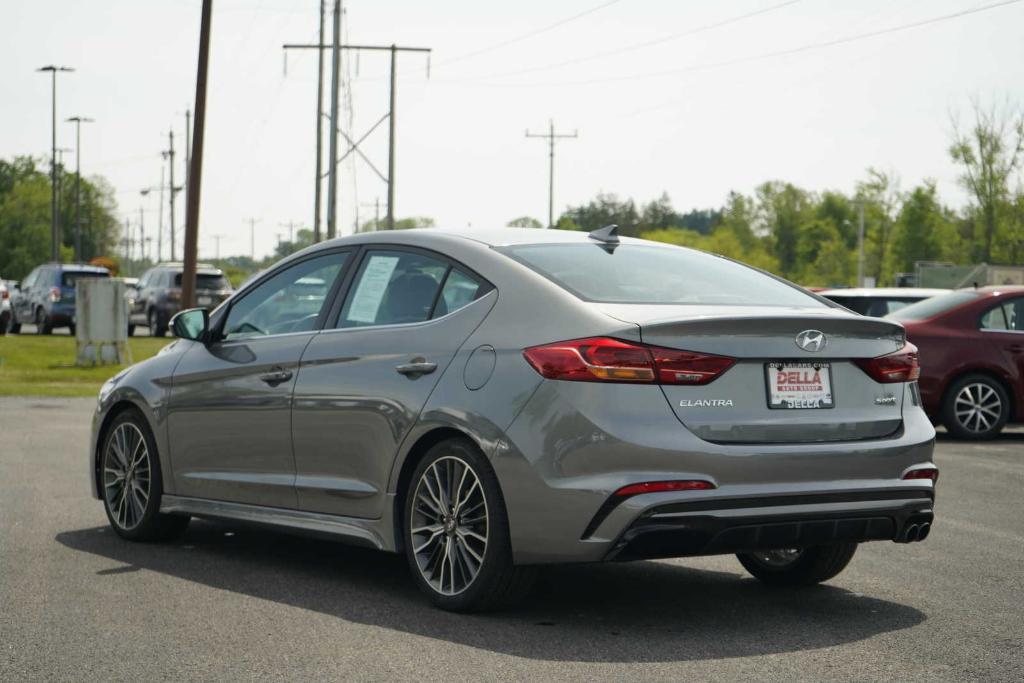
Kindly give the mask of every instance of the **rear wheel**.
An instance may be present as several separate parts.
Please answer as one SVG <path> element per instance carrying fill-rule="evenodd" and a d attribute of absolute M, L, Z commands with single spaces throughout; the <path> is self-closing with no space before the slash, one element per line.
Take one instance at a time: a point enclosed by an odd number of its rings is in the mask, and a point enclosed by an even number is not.
<path fill-rule="evenodd" d="M 1006 391 L 999 381 L 987 376 L 978 374 L 969 374 L 955 381 L 946 392 L 942 408 L 943 423 L 951 434 L 959 438 L 984 440 L 996 437 L 1006 424 L 1009 414 L 1009 399 Z"/>
<path fill-rule="evenodd" d="M 11 324 L 11 313 L 5 312 L 0 314 L 0 335 L 6 335 Z"/>
<path fill-rule="evenodd" d="M 110 426 L 105 437 L 101 460 L 101 484 L 105 510 L 112 528 L 121 537 L 136 541 L 153 541 L 171 538 L 183 532 L 189 522 L 189 516 L 169 515 L 158 512 L 162 496 L 162 476 L 155 441 L 147 423 L 138 411 L 131 409 L 120 413 Z"/>
<path fill-rule="evenodd" d="M 857 543 L 838 543 L 799 549 L 779 549 L 736 554 L 737 557 L 746 570 L 759 580 L 769 585 L 792 586 L 805 586 L 823 582 L 836 576 L 848 565 L 857 548 Z"/>
<path fill-rule="evenodd" d="M 151 309 L 148 315 L 148 325 L 151 336 L 161 337 L 165 336 L 167 329 L 166 325 L 161 326 L 160 317 L 155 309 Z"/>
<path fill-rule="evenodd" d="M 507 606 L 520 600 L 527 594 L 535 578 L 535 568 L 513 566 L 508 520 L 504 502 L 497 479 L 487 460 L 473 443 L 462 437 L 442 441 L 431 448 L 415 469 L 407 492 L 404 509 L 404 541 L 406 557 L 415 581 L 438 608 L 460 612 L 482 611 Z"/>
<path fill-rule="evenodd" d="M 47 335 L 51 334 L 53 329 L 51 320 L 43 308 L 38 308 L 36 312 L 35 321 L 37 334 L 43 335 Z"/>
<path fill-rule="evenodd" d="M 17 320 L 12 306 L 7 324 L 7 332 L 12 334 L 16 334 L 20 333 L 21 329 L 21 324 Z"/>

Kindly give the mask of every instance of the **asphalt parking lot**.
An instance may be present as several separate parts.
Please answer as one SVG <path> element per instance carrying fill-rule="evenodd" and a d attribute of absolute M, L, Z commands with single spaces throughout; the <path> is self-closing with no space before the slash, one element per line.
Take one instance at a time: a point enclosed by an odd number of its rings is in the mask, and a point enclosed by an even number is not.
<path fill-rule="evenodd" d="M 88 497 L 85 457 L 91 399 L 0 398 L 0 680 L 291 679 L 556 679 L 1015 681 L 1024 679 L 1024 432 L 1017 428 L 991 444 L 969 444 L 941 438 L 935 458 L 941 469 L 936 526 L 925 544 L 874 543 L 863 546 L 847 571 L 826 585 L 806 590 L 769 590 L 748 578 L 733 557 L 555 568 L 546 572 L 535 595 L 516 612 L 465 617 L 436 611 L 416 592 L 401 558 L 336 544 L 195 521 L 181 540 L 167 545 L 128 544 L 109 532 L 100 503 Z"/>

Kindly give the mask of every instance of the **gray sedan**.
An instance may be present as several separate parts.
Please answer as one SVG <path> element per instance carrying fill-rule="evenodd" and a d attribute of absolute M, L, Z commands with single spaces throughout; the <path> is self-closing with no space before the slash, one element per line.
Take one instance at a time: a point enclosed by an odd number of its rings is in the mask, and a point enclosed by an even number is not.
<path fill-rule="evenodd" d="M 767 273 L 703 252 L 617 236 L 614 228 L 587 233 L 507 229 L 460 232 L 424 230 L 362 234 L 321 243 L 287 258 L 254 279 L 212 313 L 197 309 L 179 313 L 172 326 L 178 339 L 153 358 L 115 375 L 101 390 L 89 453 L 90 484 L 117 534 L 131 540 L 160 540 L 182 533 L 192 515 L 325 535 L 406 556 L 415 581 L 439 608 L 464 611 L 506 606 L 527 592 L 539 565 L 733 553 L 753 575 L 769 584 L 806 585 L 830 579 L 846 566 L 861 541 L 923 541 L 930 529 L 937 470 L 931 459 L 935 431 L 919 405 L 917 355 L 898 323 L 860 316 Z"/>

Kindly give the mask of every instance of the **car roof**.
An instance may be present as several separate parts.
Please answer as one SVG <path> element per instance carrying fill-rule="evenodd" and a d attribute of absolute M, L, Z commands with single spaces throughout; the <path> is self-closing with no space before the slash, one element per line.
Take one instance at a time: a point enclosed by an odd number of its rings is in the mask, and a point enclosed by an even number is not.
<path fill-rule="evenodd" d="M 973 291 L 985 296 L 997 296 L 1005 294 L 1017 294 L 1024 293 L 1024 285 L 986 285 L 988 286 L 963 288 L 956 291 Z"/>
<path fill-rule="evenodd" d="M 55 264 L 51 264 L 64 271 L 77 272 L 94 272 L 109 273 L 109 269 L 105 267 L 88 264 L 78 264 L 70 263 L 64 264 L 59 263 Z"/>
<path fill-rule="evenodd" d="M 489 246 L 508 246 L 543 243 L 598 243 L 589 238 L 589 232 L 553 229 L 517 228 L 439 228 L 420 228 L 392 231 L 379 231 L 355 234 L 320 243 L 313 246 L 330 245 L 358 244 L 380 242 L 405 242 L 404 235 L 416 240 L 428 235 L 440 238 L 469 240 Z M 619 237 L 622 242 L 678 248 L 672 245 L 626 237 Z"/>
<path fill-rule="evenodd" d="M 868 297 L 918 297 L 927 298 L 949 293 L 952 289 L 934 288 L 888 287 L 890 288 L 843 288 L 829 289 L 818 292 L 821 296 Z"/>

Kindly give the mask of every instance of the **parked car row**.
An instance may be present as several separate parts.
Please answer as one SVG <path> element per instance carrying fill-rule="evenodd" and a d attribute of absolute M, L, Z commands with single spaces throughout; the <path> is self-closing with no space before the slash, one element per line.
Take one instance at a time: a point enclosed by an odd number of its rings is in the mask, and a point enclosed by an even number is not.
<path fill-rule="evenodd" d="M 54 329 L 66 328 L 74 335 L 76 322 L 75 283 L 82 278 L 110 277 L 109 271 L 104 267 L 86 264 L 68 264 L 50 263 L 37 267 L 16 287 L 0 284 L 0 327 L 4 332 L 19 333 L 23 324 L 34 324 L 38 334 L 51 334 Z M 152 336 L 165 336 L 170 318 L 180 309 L 183 263 L 162 263 L 148 270 L 138 280 L 126 278 L 129 327 L 130 336 L 138 326 L 148 327 Z M 196 298 L 198 306 L 212 310 L 231 295 L 233 290 L 223 271 L 208 264 L 199 264 L 197 271 Z"/>

